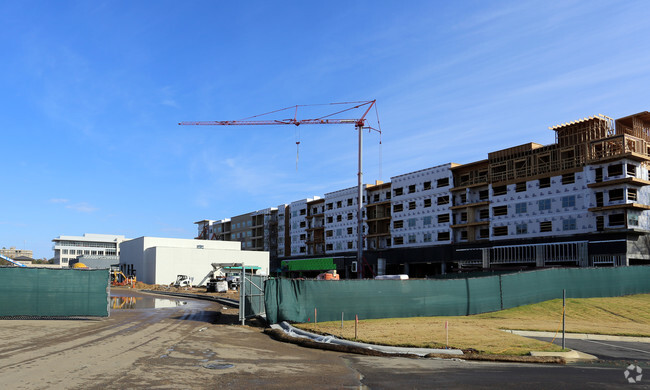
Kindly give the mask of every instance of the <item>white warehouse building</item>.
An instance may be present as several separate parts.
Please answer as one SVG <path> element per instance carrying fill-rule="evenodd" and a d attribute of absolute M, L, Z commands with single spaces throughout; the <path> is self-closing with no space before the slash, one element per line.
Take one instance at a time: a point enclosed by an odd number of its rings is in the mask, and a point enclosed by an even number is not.
<path fill-rule="evenodd" d="M 136 276 L 138 280 L 148 284 L 170 284 L 176 280 L 177 275 L 185 275 L 194 278 L 194 284 L 198 284 L 212 269 L 211 263 L 243 263 L 246 268 L 250 266 L 257 270 L 256 274 L 269 274 L 269 253 L 262 251 L 245 251 L 240 249 L 240 242 L 219 241 L 152 237 L 141 237 L 121 243 L 120 267 L 127 272 Z"/>

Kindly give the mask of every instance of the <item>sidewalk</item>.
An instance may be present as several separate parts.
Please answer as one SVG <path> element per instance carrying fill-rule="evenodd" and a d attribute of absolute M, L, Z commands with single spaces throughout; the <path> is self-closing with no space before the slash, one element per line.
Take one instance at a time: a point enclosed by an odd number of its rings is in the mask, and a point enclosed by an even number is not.
<path fill-rule="evenodd" d="M 565 339 L 591 340 L 602 341 L 614 341 L 633 342 L 650 343 L 650 337 L 638 337 L 628 336 L 606 335 L 596 334 L 574 333 L 565 333 Z M 562 332 L 555 333 L 553 332 L 535 331 L 507 330 L 502 330 L 505 332 L 514 334 L 525 337 L 537 337 L 562 338 Z"/>

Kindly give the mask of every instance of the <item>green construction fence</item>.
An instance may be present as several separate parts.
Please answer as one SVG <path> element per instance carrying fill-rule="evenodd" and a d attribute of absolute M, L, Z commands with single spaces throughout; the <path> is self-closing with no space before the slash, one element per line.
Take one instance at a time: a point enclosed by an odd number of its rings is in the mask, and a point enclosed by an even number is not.
<path fill-rule="evenodd" d="M 551 269 L 475 278 L 426 280 L 352 280 L 330 281 L 318 280 L 270 279 L 266 282 L 265 293 L 266 317 L 271 324 L 283 321 L 298 322 L 314 321 L 315 312 L 319 321 L 332 321 L 341 319 L 350 320 L 357 315 L 363 319 L 390 318 L 428 316 L 453 316 L 477 314 L 560 298 L 564 288 L 570 298 L 609 297 L 650 292 L 650 266 L 633 266 L 614 268 Z"/>
<path fill-rule="evenodd" d="M 0 267 L 0 317 L 18 317 L 22 316 L 33 317 L 105 317 L 109 316 L 110 275 L 108 269 L 98 270 L 60 269 L 36 268 Z"/>

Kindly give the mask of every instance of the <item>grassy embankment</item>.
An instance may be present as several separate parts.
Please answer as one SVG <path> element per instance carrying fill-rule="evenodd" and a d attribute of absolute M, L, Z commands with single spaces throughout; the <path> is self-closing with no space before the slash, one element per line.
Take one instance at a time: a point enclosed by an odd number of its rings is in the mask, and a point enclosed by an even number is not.
<path fill-rule="evenodd" d="M 560 329 L 557 337 L 561 337 L 562 299 L 557 299 L 537 304 L 527 305 L 502 311 L 469 316 L 443 317 L 424 317 L 359 320 L 357 341 L 386 345 L 438 348 L 446 346 L 445 320 L 449 325 L 449 347 L 464 349 L 474 349 L 487 354 L 524 355 L 532 351 L 561 351 L 560 347 L 547 343 L 503 332 L 501 329 L 530 330 L 555 332 Z M 650 336 L 650 294 L 644 294 L 613 298 L 567 299 L 566 314 L 566 332 L 635 336 Z M 295 325 L 300 328 L 317 332 L 330 334 L 354 341 L 354 321 L 345 321 L 342 329 L 340 320 L 315 324 L 309 323 Z"/>

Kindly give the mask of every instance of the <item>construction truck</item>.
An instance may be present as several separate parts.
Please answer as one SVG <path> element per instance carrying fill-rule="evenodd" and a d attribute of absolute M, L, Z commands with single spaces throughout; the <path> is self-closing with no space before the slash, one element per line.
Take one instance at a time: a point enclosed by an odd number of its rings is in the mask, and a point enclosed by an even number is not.
<path fill-rule="evenodd" d="M 241 270 L 241 264 L 233 263 L 212 263 L 212 269 L 197 286 L 202 285 L 207 279 L 206 287 L 208 292 L 225 292 L 229 289 L 238 289 L 240 285 L 241 277 L 239 270 Z M 232 271 L 232 269 L 236 269 L 238 271 Z"/>

